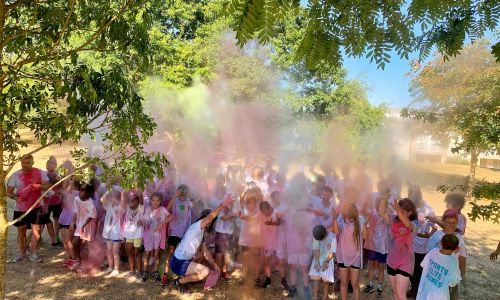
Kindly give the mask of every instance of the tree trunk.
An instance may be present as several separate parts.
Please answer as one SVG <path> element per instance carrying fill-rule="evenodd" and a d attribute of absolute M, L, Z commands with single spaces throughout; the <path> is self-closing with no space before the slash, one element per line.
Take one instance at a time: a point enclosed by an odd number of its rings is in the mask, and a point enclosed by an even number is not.
<path fill-rule="evenodd" d="M 472 189 L 474 187 L 475 183 L 475 176 L 478 159 L 479 154 L 479 150 L 478 147 L 473 147 L 470 152 L 471 156 L 470 161 L 470 166 L 469 177 L 467 187 L 467 197 L 468 199 L 471 195 Z"/>
<path fill-rule="evenodd" d="M 5 181 L 6 175 L 3 169 L 3 157 L 4 151 L 3 147 L 4 139 L 3 125 L 0 123 L 0 299 L 4 299 L 5 295 L 5 289 L 6 261 L 8 228 L 7 223 L 8 222 L 7 215 L 7 198 L 5 185 Z"/>

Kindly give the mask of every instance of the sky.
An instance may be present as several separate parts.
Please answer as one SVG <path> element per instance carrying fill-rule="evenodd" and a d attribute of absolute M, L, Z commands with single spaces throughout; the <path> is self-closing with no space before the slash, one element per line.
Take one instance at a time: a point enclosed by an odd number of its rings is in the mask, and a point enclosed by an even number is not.
<path fill-rule="evenodd" d="M 347 69 L 349 78 L 362 80 L 367 86 L 367 92 L 370 103 L 377 105 L 384 103 L 390 107 L 399 108 L 405 107 L 411 100 L 408 90 L 409 78 L 406 74 L 410 71 L 410 67 L 411 55 L 409 60 L 399 58 L 397 55 L 391 55 L 391 62 L 385 65 L 385 70 L 377 69 L 375 62 L 370 63 L 370 60 L 366 58 L 350 58 L 344 57 L 344 61 L 343 66 Z"/>

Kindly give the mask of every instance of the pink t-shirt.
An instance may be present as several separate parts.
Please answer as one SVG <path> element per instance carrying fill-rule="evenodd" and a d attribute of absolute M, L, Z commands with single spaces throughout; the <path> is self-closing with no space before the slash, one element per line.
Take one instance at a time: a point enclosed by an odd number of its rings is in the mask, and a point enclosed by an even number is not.
<path fill-rule="evenodd" d="M 338 240 L 337 247 L 337 251 L 336 255 L 338 263 L 342 263 L 346 267 L 354 266 L 355 267 L 362 268 L 363 264 L 362 259 L 363 239 L 362 234 L 362 230 L 364 221 L 363 217 L 359 217 L 359 236 L 356 242 L 354 235 L 354 231 L 355 227 L 353 222 L 346 220 L 341 216 L 339 216 L 337 221 L 339 226 L 340 232 L 337 236 Z"/>
<path fill-rule="evenodd" d="M 32 168 L 29 172 L 25 172 L 21 170 L 19 170 L 13 173 L 8 182 L 8 187 L 15 187 L 15 192 L 19 197 L 16 202 L 15 209 L 17 211 L 24 212 L 28 210 L 38 199 L 41 195 L 41 187 L 33 187 L 32 184 L 41 184 L 44 182 L 48 182 L 48 178 L 46 174 L 41 170 L 36 168 Z M 40 202 L 35 207 L 41 207 Z"/>
<path fill-rule="evenodd" d="M 312 232 L 314 216 L 312 214 L 299 211 L 289 211 L 289 213 L 285 215 L 286 237 L 286 241 L 287 251 L 288 255 L 293 254 L 310 254 L 312 251 L 312 243 L 313 241 Z"/>
<path fill-rule="evenodd" d="M 252 247 L 261 247 L 262 243 L 261 242 L 261 214 L 256 207 L 255 211 L 245 214 L 249 216 L 249 220 L 241 220 L 241 228 L 239 240 L 239 245 L 243 246 Z"/>
<path fill-rule="evenodd" d="M 387 259 L 387 265 L 394 269 L 398 269 L 410 274 L 413 274 L 414 264 L 413 241 L 413 234 L 415 234 L 418 229 L 418 221 L 411 221 L 414 225 L 414 233 L 401 222 L 394 219 L 392 226 L 391 224 L 389 247 Z"/>
<path fill-rule="evenodd" d="M 169 223 L 169 236 L 183 237 L 185 233 L 191 224 L 191 216 L 192 212 L 191 211 L 193 206 L 192 201 L 188 199 L 181 201 L 177 198 L 172 201 L 175 201 L 172 207 L 172 214 L 176 217 Z"/>
<path fill-rule="evenodd" d="M 62 183 L 52 188 L 52 189 L 47 195 L 45 200 L 46 200 L 48 205 L 58 205 L 62 203 L 62 196 L 61 191 L 62 187 Z M 44 172 L 51 182 L 52 183 L 54 183 L 59 176 L 60 175 L 56 172 L 53 173 L 46 171 Z"/>
<path fill-rule="evenodd" d="M 388 250 L 388 241 L 389 227 L 385 222 L 382 216 L 381 216 L 374 210 L 370 212 L 370 216 L 367 233 L 367 238 L 364 244 L 364 248 L 383 254 L 386 254 Z"/>
<path fill-rule="evenodd" d="M 79 192 L 80 191 L 71 191 L 63 194 L 62 210 L 59 219 L 59 224 L 64 225 L 70 225 L 73 214 L 74 199 L 78 196 Z"/>
<path fill-rule="evenodd" d="M 161 224 L 166 220 L 169 215 L 168 210 L 164 207 L 161 206 L 155 209 L 151 208 L 147 208 L 144 214 L 144 234 L 143 232 L 145 242 L 151 240 L 160 240 L 160 248 L 163 249 L 165 248 L 166 232 L 165 224 Z"/>
<path fill-rule="evenodd" d="M 95 230 L 95 223 L 93 220 L 84 227 L 83 226 L 88 219 L 89 218 L 96 219 L 96 210 L 93 202 L 91 198 L 87 199 L 86 201 L 82 201 L 79 197 L 75 197 L 74 200 L 73 212 L 77 215 L 75 226 L 75 231 L 74 235 L 79 236 L 81 240 L 92 241 Z"/>
<path fill-rule="evenodd" d="M 262 214 L 261 217 L 261 233 L 262 247 L 266 250 L 275 250 L 276 246 L 275 247 L 276 239 L 276 232 L 277 226 L 273 225 L 266 225 L 265 222 L 267 221 L 276 222 L 277 219 L 276 214 L 276 210 L 274 210 L 272 214 L 268 217 Z"/>

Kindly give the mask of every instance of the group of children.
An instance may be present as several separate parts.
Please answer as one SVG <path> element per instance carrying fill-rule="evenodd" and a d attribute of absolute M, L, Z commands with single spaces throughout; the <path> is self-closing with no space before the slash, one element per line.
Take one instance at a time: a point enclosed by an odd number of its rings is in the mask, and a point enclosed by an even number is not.
<path fill-rule="evenodd" d="M 206 183 L 203 191 L 193 191 L 185 184 L 177 185 L 176 169 L 168 169 L 166 178 L 156 180 L 143 189 L 122 190 L 118 180 L 108 180 L 104 185 L 94 178 L 90 184 L 69 178 L 51 196 L 60 198 L 61 211 L 57 219 L 67 257 L 64 265 L 70 269 L 85 272 L 102 264 L 95 250 L 105 245 L 108 277 L 120 275 L 122 257 L 128 256 L 128 275 L 145 281 L 150 277 L 163 285 L 167 284 L 170 258 L 189 227 L 203 209 L 215 209 L 229 193 L 238 198 L 234 206 L 221 209 L 215 224 L 215 234 L 204 238 L 204 242 L 213 254 L 221 272 L 221 278 L 230 278 L 230 269 L 241 268 L 242 274 L 241 284 L 250 284 L 260 288 L 270 287 L 272 270 L 276 268 L 281 278 L 281 287 L 290 298 L 298 295 L 298 287 L 302 286 L 303 299 L 328 299 L 331 284 L 340 282 L 340 296 L 345 300 L 351 291 L 355 299 L 360 299 L 362 294 L 376 293 L 382 297 L 384 277 L 386 273 L 395 299 L 458 299 L 457 285 L 465 273 L 466 249 L 463 238 L 467 222 L 461 211 L 464 205 L 464 195 L 453 193 L 446 196 L 447 209 L 441 218 L 436 217 L 434 211 L 422 198 L 422 194 L 418 185 L 410 184 L 408 198 L 401 199 L 401 183 L 395 172 L 380 177 L 376 192 L 372 191 L 372 181 L 360 163 L 357 167 L 355 176 L 351 176 L 349 166 L 342 166 L 342 179 L 338 178 L 330 167 L 323 166 L 321 174 L 314 173 L 314 180 L 310 180 L 301 171 L 287 181 L 285 176 L 273 170 L 272 166 L 258 167 L 245 171 L 232 166 Z M 360 273 L 364 266 L 367 259 L 368 281 L 361 290 Z M 159 270 L 161 257 L 165 253 L 166 259 L 165 268 Z M 313 284 L 312 293 L 309 287 L 311 280 Z"/>

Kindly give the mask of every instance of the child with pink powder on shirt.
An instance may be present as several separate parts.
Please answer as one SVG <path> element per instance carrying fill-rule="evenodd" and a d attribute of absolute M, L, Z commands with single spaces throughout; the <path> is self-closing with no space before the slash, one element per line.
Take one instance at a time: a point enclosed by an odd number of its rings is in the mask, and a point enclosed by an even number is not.
<path fill-rule="evenodd" d="M 161 206 L 162 200 L 162 194 L 158 192 L 154 192 L 151 196 L 151 207 L 146 209 L 144 215 L 144 231 L 143 235 L 144 245 L 143 266 L 144 271 L 141 278 L 143 282 L 147 279 L 149 263 L 152 254 L 154 258 L 154 263 L 152 277 L 155 281 L 159 281 L 160 279 L 158 271 L 160 260 L 160 251 L 165 249 L 166 233 L 166 225 L 175 217 L 169 213 L 165 207 Z"/>
<path fill-rule="evenodd" d="M 384 199 L 380 202 L 379 213 L 390 226 L 388 255 L 387 258 L 387 271 L 392 290 L 397 300 L 402 300 L 407 299 L 406 294 L 414 268 L 413 237 L 417 232 L 418 228 L 417 213 L 415 204 L 408 198 L 397 200 L 392 203 L 396 215 L 390 215 L 388 211 L 388 201 L 390 194 L 387 189 L 383 194 Z"/>
<path fill-rule="evenodd" d="M 346 202 L 341 207 L 341 215 L 338 216 L 334 209 L 332 212 L 333 216 L 333 223 L 332 232 L 336 234 L 338 239 L 337 246 L 337 251 L 336 255 L 339 269 L 341 284 L 341 300 L 347 299 L 348 285 L 349 281 L 352 283 L 354 299 L 359 300 L 360 296 L 359 274 L 363 264 L 362 257 L 363 241 L 367 236 L 366 228 L 364 225 L 364 218 L 360 216 L 357 208 L 355 204 L 351 202 Z"/>

